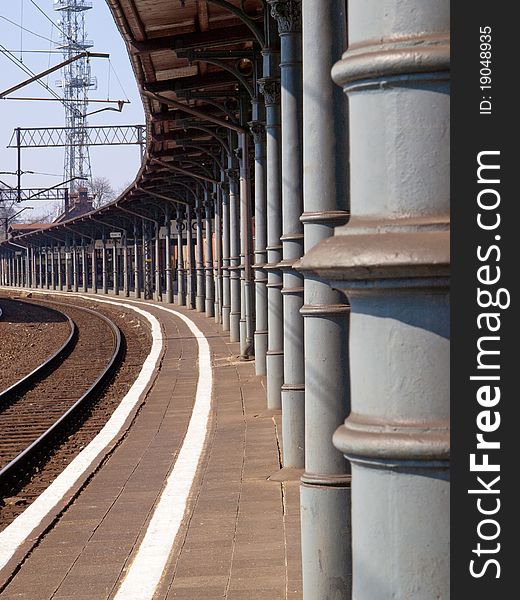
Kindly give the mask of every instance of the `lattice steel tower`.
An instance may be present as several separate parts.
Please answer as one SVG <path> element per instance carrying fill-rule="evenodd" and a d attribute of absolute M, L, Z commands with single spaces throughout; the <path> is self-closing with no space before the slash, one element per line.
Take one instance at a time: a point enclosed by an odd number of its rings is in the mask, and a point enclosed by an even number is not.
<path fill-rule="evenodd" d="M 73 180 L 74 177 L 85 177 L 91 180 L 91 168 L 87 132 L 87 124 L 88 90 L 96 88 L 96 80 L 91 75 L 90 63 L 88 57 L 79 59 L 65 66 L 62 71 L 62 79 L 56 84 L 63 89 L 63 96 L 65 100 L 65 108 L 68 144 L 65 149 L 64 174 L 66 180 L 71 180 L 70 189 L 72 191 L 78 186 L 78 180 Z M 68 59 L 93 47 L 93 42 L 86 39 L 85 16 L 86 12 L 92 8 L 92 2 L 88 0 L 54 0 L 54 10 L 59 11 L 61 15 L 58 24 L 61 35 L 61 44 L 58 48 L 62 49 L 64 58 Z"/>

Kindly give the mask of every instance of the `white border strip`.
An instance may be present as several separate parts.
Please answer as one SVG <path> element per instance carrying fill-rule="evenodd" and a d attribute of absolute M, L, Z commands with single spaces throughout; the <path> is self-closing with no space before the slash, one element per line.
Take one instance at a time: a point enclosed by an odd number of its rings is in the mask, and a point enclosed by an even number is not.
<path fill-rule="evenodd" d="M 138 402 L 143 392 L 150 381 L 162 352 L 163 338 L 159 322 L 151 313 L 125 303 L 113 302 L 96 298 L 96 301 L 122 306 L 138 313 L 148 320 L 151 326 L 152 342 L 151 351 L 146 359 L 136 380 L 101 431 L 95 437 L 36 500 L 7 527 L 0 534 L 0 570 L 9 562 L 18 548 L 23 544 L 34 530 L 87 470 L 96 458 L 120 433 L 126 420 Z M 80 296 L 91 300 L 93 297 Z"/>
<path fill-rule="evenodd" d="M 194 405 L 188 428 L 181 449 L 148 525 L 145 535 L 113 600 L 152 600 L 163 573 L 186 511 L 190 493 L 205 444 L 210 416 L 213 381 L 213 374 L 209 344 L 205 336 L 192 320 L 176 310 L 153 304 L 154 308 L 170 313 L 184 321 L 198 342 L 198 380 Z M 140 379 L 157 342 L 154 331 L 155 323 L 161 344 L 150 374 L 154 369 L 162 347 L 162 336 L 157 319 L 152 315 L 135 307 L 134 303 L 143 304 L 130 300 L 132 306 L 122 302 L 102 299 L 95 295 L 88 295 L 65 293 L 69 295 L 130 308 L 145 316 L 151 322 L 154 339 L 151 353 L 134 385 L 105 427 L 38 499 L 7 528 L 0 535 L 0 570 L 15 552 L 17 546 L 24 541 L 45 515 L 43 514 L 35 524 L 31 509 L 36 505 L 45 505 L 41 499 L 54 487 L 59 489 L 58 483 L 74 463 L 83 457 L 113 419 Z M 54 502 L 47 510 L 51 510 L 73 483 L 68 488 L 53 494 Z M 11 528 L 13 532 L 4 544 L 3 536 Z M 23 527 L 14 528 L 18 521 L 28 524 L 16 534 Z M 99 452 L 98 449 L 90 462 L 84 466 L 81 475 Z M 29 512 L 29 517 L 22 519 Z"/>
<path fill-rule="evenodd" d="M 199 373 L 195 401 L 191 418 L 181 449 L 148 526 L 146 533 L 119 589 L 113 600 L 149 600 L 153 597 L 167 563 L 183 518 L 205 442 L 210 414 L 213 377 L 209 344 L 203 333 L 188 317 L 172 309 L 154 305 L 158 309 L 174 314 L 184 321 L 197 340 L 198 345 Z"/>

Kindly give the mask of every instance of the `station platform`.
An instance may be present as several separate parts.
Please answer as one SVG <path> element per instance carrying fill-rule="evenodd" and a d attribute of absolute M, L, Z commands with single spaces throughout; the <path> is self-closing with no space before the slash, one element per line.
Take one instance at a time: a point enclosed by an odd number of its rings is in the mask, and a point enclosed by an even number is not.
<path fill-rule="evenodd" d="M 192 310 L 167 305 L 191 320 L 200 330 L 209 344 L 213 376 L 210 416 L 204 446 L 182 515 L 182 520 L 159 581 L 148 596 L 155 600 L 184 599 L 273 600 L 302 597 L 299 527 L 299 474 L 280 475 L 280 413 L 266 410 L 264 380 L 254 374 L 254 363 L 238 360 L 239 349 L 212 319 Z M 164 309 L 165 305 L 119 298 L 151 313 L 160 321 L 164 340 L 162 360 L 153 375 L 153 382 L 142 405 L 123 438 L 69 504 L 54 517 L 52 524 L 27 556 L 23 557 L 14 575 L 0 594 L 1 600 L 102 600 L 112 598 L 128 600 L 146 597 L 142 589 L 121 588 L 140 551 L 164 489 L 165 482 L 180 455 L 192 415 L 199 376 L 198 341 L 184 320 Z M 179 510 L 173 493 L 172 510 Z M 151 556 L 164 550 L 152 548 Z M 153 524 L 161 531 L 160 521 Z"/>

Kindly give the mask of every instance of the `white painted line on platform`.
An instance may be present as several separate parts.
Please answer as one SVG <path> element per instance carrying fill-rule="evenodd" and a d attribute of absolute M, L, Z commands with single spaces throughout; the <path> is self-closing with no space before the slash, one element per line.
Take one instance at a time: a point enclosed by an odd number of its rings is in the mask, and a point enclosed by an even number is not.
<path fill-rule="evenodd" d="M 152 516 L 143 539 L 113 600 L 152 600 L 168 561 L 187 507 L 188 500 L 205 444 L 211 410 L 211 402 L 213 383 L 213 374 L 209 344 L 206 337 L 191 319 L 176 310 L 153 303 L 154 308 L 173 314 L 186 323 L 198 343 L 198 368 L 199 374 L 194 405 L 188 428 L 183 443 Z M 78 296 L 85 299 L 128 307 L 130 301 L 137 312 L 142 312 L 135 305 L 144 303 L 124 298 L 125 302 L 114 300 L 104 300 L 93 294 L 86 295 L 61 292 L 65 296 Z M 13 526 L 39 499 L 16 519 Z M 38 293 L 50 293 L 46 291 L 29 290 Z M 0 558 L 2 549 L 2 542 L 0 533 Z M 0 561 L 0 569 L 4 565 Z"/>
<path fill-rule="evenodd" d="M 45 517 L 60 501 L 76 482 L 88 469 L 94 460 L 118 437 L 125 422 L 138 402 L 143 392 L 149 383 L 161 355 L 164 340 L 159 321 L 151 313 L 129 304 L 96 298 L 96 302 L 100 302 L 118 305 L 134 311 L 146 318 L 151 325 L 152 345 L 150 352 L 145 361 L 137 378 L 132 386 L 101 431 L 95 437 L 73 460 L 45 491 L 22 513 L 7 527 L 0 534 L 0 570 L 7 564 L 21 544 L 23 544 Z M 92 301 L 93 296 L 81 296 Z"/>
<path fill-rule="evenodd" d="M 193 411 L 182 446 L 151 519 L 144 537 L 120 587 L 113 600 L 151 600 L 160 581 L 172 549 L 186 510 L 188 500 L 205 443 L 210 413 L 213 378 L 209 345 L 207 339 L 197 326 L 186 316 L 170 308 L 154 305 L 158 309 L 171 313 L 183 320 L 192 332 L 198 343 L 199 374 Z"/>

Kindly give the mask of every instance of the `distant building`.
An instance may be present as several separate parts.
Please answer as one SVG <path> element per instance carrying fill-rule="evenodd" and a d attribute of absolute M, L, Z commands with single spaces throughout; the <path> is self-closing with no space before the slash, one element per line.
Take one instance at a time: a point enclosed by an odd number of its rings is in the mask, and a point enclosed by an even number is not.
<path fill-rule="evenodd" d="M 89 196 L 87 188 L 81 187 L 76 191 L 71 193 L 65 203 L 65 211 L 55 219 L 53 223 L 60 223 L 75 218 L 92 211 L 93 209 L 93 197 Z"/>

